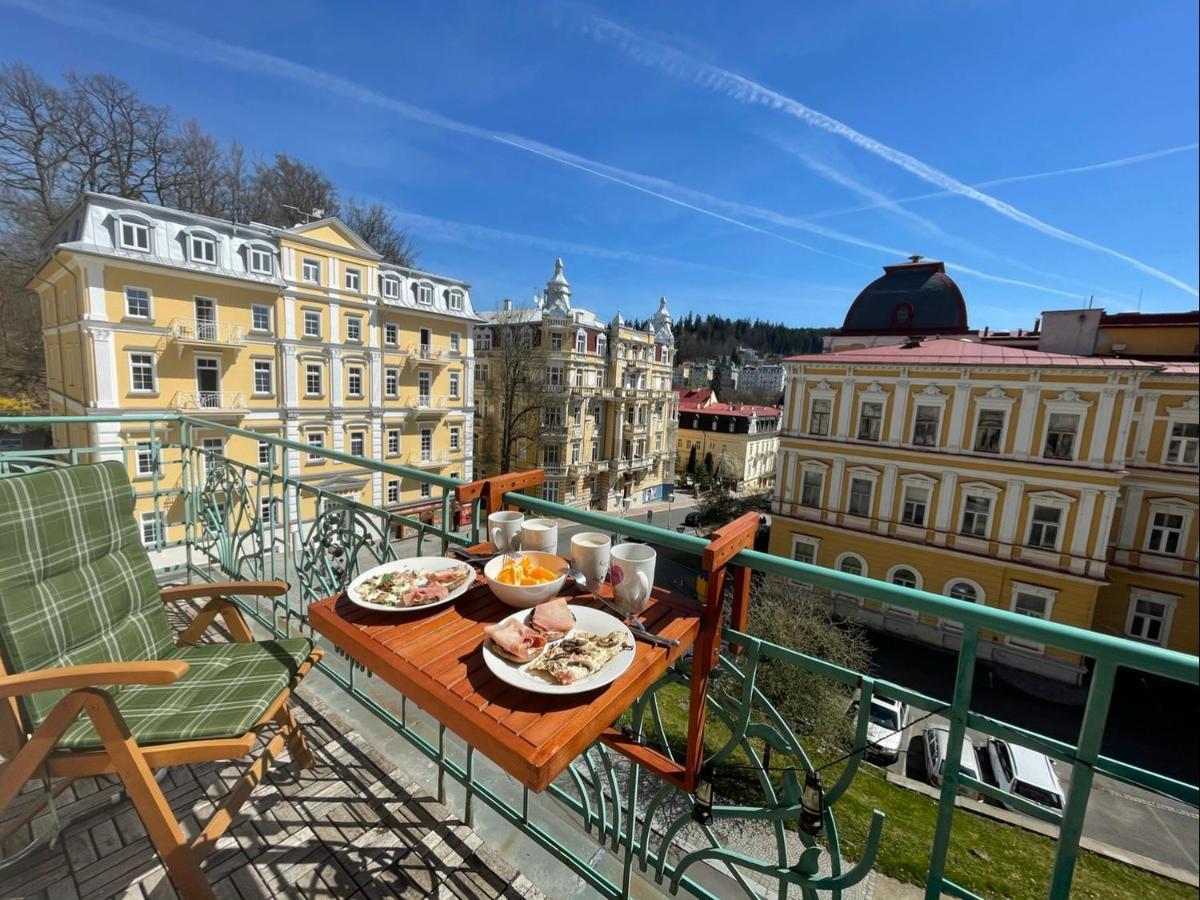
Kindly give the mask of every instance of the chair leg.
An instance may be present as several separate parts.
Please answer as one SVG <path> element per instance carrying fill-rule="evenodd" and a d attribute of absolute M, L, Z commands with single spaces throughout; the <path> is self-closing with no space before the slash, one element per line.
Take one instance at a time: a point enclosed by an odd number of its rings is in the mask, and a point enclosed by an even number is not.
<path fill-rule="evenodd" d="M 87 695 L 84 704 L 142 822 L 177 891 L 183 900 L 215 900 L 215 896 L 200 866 L 199 859 L 190 846 L 164 795 L 110 697 L 102 691 L 82 689 L 78 693 Z"/>
<path fill-rule="evenodd" d="M 293 763 L 301 770 L 306 770 L 314 768 L 316 764 L 299 724 L 296 720 L 288 702 L 284 702 L 275 715 L 275 722 L 287 737 L 288 746 Z"/>

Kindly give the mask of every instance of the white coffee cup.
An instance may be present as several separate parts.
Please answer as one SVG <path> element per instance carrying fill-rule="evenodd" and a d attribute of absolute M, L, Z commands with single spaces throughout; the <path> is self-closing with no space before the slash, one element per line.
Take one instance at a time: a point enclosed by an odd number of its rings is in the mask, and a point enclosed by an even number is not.
<path fill-rule="evenodd" d="M 556 554 L 558 541 L 558 527 L 555 520 L 547 518 L 535 518 L 525 520 L 522 527 L 521 538 L 521 548 L 526 551 L 538 551 Z"/>
<path fill-rule="evenodd" d="M 488 526 L 493 548 L 496 552 L 510 552 L 519 550 L 521 546 L 521 537 L 524 514 L 516 511 L 499 511 L 488 515 Z"/>
<path fill-rule="evenodd" d="M 657 553 L 653 548 L 646 544 L 628 542 L 612 546 L 610 576 L 614 599 L 622 609 L 635 616 L 645 608 L 653 588 Z"/>
<path fill-rule="evenodd" d="M 583 573 L 589 587 L 593 590 L 606 580 L 610 567 L 611 539 L 607 534 L 596 532 L 582 532 L 571 537 L 570 550 L 573 565 Z"/>

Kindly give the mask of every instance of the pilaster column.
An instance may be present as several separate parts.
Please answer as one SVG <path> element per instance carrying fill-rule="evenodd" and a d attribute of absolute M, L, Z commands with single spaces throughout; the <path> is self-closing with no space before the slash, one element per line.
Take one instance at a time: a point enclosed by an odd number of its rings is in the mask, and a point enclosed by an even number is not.
<path fill-rule="evenodd" d="M 330 406 L 335 409 L 340 409 L 343 405 L 344 392 L 342 356 L 342 350 L 334 348 L 329 351 L 330 369 L 329 385 L 328 386 Z"/>
<path fill-rule="evenodd" d="M 116 352 L 113 334 L 110 329 L 92 327 L 90 331 L 92 343 L 92 356 L 94 396 L 89 406 L 107 408 L 118 406 L 117 392 Z M 162 388 L 160 374 L 156 372 L 155 381 L 161 393 Z M 165 396 L 163 401 L 170 401 Z M 88 363 L 84 359 L 83 366 Z"/>
<path fill-rule="evenodd" d="M 1129 550 L 1135 549 L 1134 542 L 1142 510 L 1144 489 L 1136 486 L 1130 486 L 1126 492 L 1123 516 L 1118 541 L 1118 547 Z"/>
<path fill-rule="evenodd" d="M 897 481 L 898 465 L 894 464 L 884 464 L 884 475 L 880 491 L 879 512 L 876 527 L 877 531 L 884 534 L 888 533 L 890 525 L 894 520 L 893 511 L 895 490 Z"/>
<path fill-rule="evenodd" d="M 1115 511 L 1119 495 L 1118 491 L 1104 491 L 1102 504 L 1095 531 L 1095 538 L 1092 548 L 1089 574 L 1098 577 L 1103 577 L 1105 571 L 1109 548 L 1112 538 L 1111 534 L 1115 516 Z"/>
<path fill-rule="evenodd" d="M 831 468 L 826 520 L 831 523 L 836 523 L 837 515 L 842 506 L 841 495 L 843 477 L 845 462 L 843 458 L 837 457 L 832 462 Z"/>
<path fill-rule="evenodd" d="M 381 413 L 374 413 L 371 418 L 370 458 L 377 461 L 383 459 L 383 421 Z M 372 504 L 378 507 L 383 506 L 383 472 L 374 471 L 372 475 Z"/>
<path fill-rule="evenodd" d="M 1002 558 L 1012 558 L 1012 545 L 1015 541 L 1018 524 L 1018 518 L 1024 491 L 1024 483 L 1018 480 L 1009 480 L 1006 484 L 1000 518 L 1000 526 L 997 538 L 1000 543 L 999 554 Z"/>
<path fill-rule="evenodd" d="M 1041 387 L 1038 383 L 1024 386 L 1018 412 L 1014 442 L 1014 456 L 1019 459 L 1027 459 L 1030 455 L 1033 436 L 1033 427 L 1040 402 Z"/>
<path fill-rule="evenodd" d="M 847 378 L 842 385 L 838 406 L 837 419 L 835 426 L 835 437 L 844 438 L 849 435 L 851 424 L 850 420 L 853 412 L 853 403 L 855 392 L 855 381 L 851 378 Z"/>
<path fill-rule="evenodd" d="M 790 394 L 791 398 L 788 406 L 786 419 L 787 423 L 787 431 L 792 434 L 798 434 L 801 429 L 800 423 L 804 400 L 804 381 L 802 377 L 794 376 Z"/>
<path fill-rule="evenodd" d="M 1134 459 L 1138 463 L 1145 463 L 1146 461 L 1159 401 L 1161 395 L 1157 392 L 1148 392 L 1141 395 L 1142 404 L 1139 419 Z M 1128 395 L 1127 405 L 1132 402 L 1132 395 Z"/>
<path fill-rule="evenodd" d="M 1112 419 L 1117 389 L 1111 386 L 1103 388 L 1094 414 L 1093 425 L 1088 461 L 1090 465 L 1104 465 L 1107 446 L 1112 430 Z M 1123 456 L 1123 448 L 1118 448 L 1118 453 Z"/>
<path fill-rule="evenodd" d="M 1092 524 L 1099 490 L 1088 488 L 1081 491 L 1081 499 L 1076 514 L 1070 547 L 1070 555 L 1077 558 L 1086 556 L 1093 531 Z M 1073 558 L 1072 567 L 1076 563 Z"/>
<path fill-rule="evenodd" d="M 383 404 L 382 359 L 382 351 L 371 348 L 368 352 L 370 385 L 369 400 L 372 407 L 376 409 L 381 409 Z"/>
<path fill-rule="evenodd" d="M 954 507 L 954 499 L 958 477 L 957 473 L 951 472 L 942 473 L 941 483 L 938 489 L 938 499 L 934 523 L 935 533 L 935 542 L 939 544 L 945 544 L 951 527 L 951 518 Z"/>
<path fill-rule="evenodd" d="M 286 490 L 285 495 L 288 511 L 288 519 L 294 533 L 300 533 L 298 490 Z M 301 436 L 297 414 L 295 410 L 285 410 L 283 415 L 285 437 L 289 440 L 295 442 L 301 442 Z M 289 450 L 287 454 L 287 477 L 294 482 L 299 482 L 301 471 L 301 451 Z"/>
<path fill-rule="evenodd" d="M 293 345 L 287 344 L 282 346 L 282 359 L 283 405 L 295 409 L 298 401 L 297 348 Z"/>
<path fill-rule="evenodd" d="M 887 441 L 893 446 L 897 446 L 903 442 L 903 428 L 909 404 L 910 381 L 906 379 L 900 379 L 897 383 L 891 407 L 891 418 Z"/>
<path fill-rule="evenodd" d="M 963 381 L 956 382 L 952 404 L 949 427 L 948 442 L 948 450 L 955 451 L 962 449 L 966 412 L 971 390 L 971 381 Z"/>

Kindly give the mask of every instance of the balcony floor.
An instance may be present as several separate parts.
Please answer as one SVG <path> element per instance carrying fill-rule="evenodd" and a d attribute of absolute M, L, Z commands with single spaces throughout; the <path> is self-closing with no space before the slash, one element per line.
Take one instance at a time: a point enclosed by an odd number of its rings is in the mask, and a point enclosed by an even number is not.
<path fill-rule="evenodd" d="M 331 898 L 374 897 L 543 898 L 543 894 L 454 814 L 398 768 L 387 768 L 357 732 L 338 727 L 326 718 L 323 703 L 302 688 L 294 708 L 318 763 L 315 769 L 296 774 L 285 753 L 240 810 L 237 820 L 203 864 L 218 899 L 252 900 L 277 897 Z M 66 900 L 117 897 L 154 900 L 177 897 L 128 799 L 109 806 L 118 782 L 107 778 L 78 780 L 58 798 L 59 817 L 78 820 L 65 829 L 56 848 L 44 848 L 0 877 L 0 897 Z M 159 771 L 161 785 L 189 838 L 196 834 L 247 763 L 239 762 L 173 767 Z M 28 841 L 28 826 L 4 845 L 0 859 L 19 851 Z M 40 781 L 26 787 L 29 798 L 41 795 Z M 40 832 L 46 821 L 44 813 L 33 825 Z M 8 812 L 17 812 L 23 805 L 19 799 Z"/>

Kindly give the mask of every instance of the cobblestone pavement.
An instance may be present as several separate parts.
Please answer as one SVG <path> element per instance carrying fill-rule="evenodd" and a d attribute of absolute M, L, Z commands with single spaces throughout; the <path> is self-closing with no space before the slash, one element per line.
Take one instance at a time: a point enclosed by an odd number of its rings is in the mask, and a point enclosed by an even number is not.
<path fill-rule="evenodd" d="M 204 862 L 204 869 L 220 900 L 257 900 L 276 897 L 303 898 L 536 898 L 544 896 L 501 855 L 487 847 L 471 828 L 398 769 L 390 769 L 355 731 L 341 732 L 326 719 L 319 700 L 298 696 L 293 705 L 317 762 L 315 769 L 297 773 L 285 751 L 241 809 L 236 821 Z M 61 820 L 71 820 L 54 847 L 44 847 L 0 875 L 0 899 L 97 900 L 114 897 L 142 900 L 165 900 L 177 897 L 134 809 L 120 794 L 116 778 L 78 779 L 59 796 L 56 806 Z M 159 769 L 160 784 L 189 839 L 197 834 L 249 761 Z M 0 862 L 30 843 L 29 825 L 0 846 Z M 7 812 L 11 818 L 42 794 L 41 782 L 32 782 Z M 44 813 L 32 824 L 36 833 L 47 831 L 50 817 Z"/>

